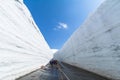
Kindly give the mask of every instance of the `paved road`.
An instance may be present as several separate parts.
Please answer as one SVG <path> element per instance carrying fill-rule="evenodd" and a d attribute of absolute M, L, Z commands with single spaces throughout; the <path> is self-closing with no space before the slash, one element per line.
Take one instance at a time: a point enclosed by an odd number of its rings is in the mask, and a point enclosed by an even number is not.
<path fill-rule="evenodd" d="M 24 76 L 18 79 L 15 80 L 59 80 L 58 77 L 58 69 L 54 68 L 56 67 L 52 68 L 48 66 L 44 69 L 40 69 L 31 73 Z"/>
<path fill-rule="evenodd" d="M 67 64 L 62 63 L 61 66 L 62 64 L 62 71 L 66 73 L 66 74 L 69 78 L 71 80 L 110 80 L 110 79 L 103 77 L 94 73 L 92 73 L 88 71 L 75 67 L 72 66 Z"/>
<path fill-rule="evenodd" d="M 94 74 L 84 70 L 76 68 L 76 67 L 71 66 L 67 64 L 62 63 L 62 64 L 58 70 L 55 65 L 53 68 L 48 65 L 45 69 L 40 69 L 29 74 L 18 79 L 15 80 L 111 80 L 106 78 L 105 78 L 101 76 Z"/>

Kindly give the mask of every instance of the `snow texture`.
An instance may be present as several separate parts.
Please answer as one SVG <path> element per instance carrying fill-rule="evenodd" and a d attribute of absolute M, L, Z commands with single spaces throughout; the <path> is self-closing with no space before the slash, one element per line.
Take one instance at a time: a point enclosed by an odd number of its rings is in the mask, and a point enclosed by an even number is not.
<path fill-rule="evenodd" d="M 23 0 L 0 0 L 0 80 L 13 80 L 18 77 L 23 75 L 36 69 L 43 65 L 46 65 L 48 62 L 52 57 L 51 50 L 45 40 L 43 36 L 39 30 L 32 17 L 29 11 L 26 7 L 23 2 Z"/>
<path fill-rule="evenodd" d="M 58 59 L 66 63 L 82 68 L 96 73 L 102 75 L 116 80 L 120 80 L 120 0 L 106 0 L 106 1 L 102 3 L 100 7 L 91 15 L 87 18 L 85 22 L 77 29 L 60 50 L 54 55 L 54 58 Z"/>

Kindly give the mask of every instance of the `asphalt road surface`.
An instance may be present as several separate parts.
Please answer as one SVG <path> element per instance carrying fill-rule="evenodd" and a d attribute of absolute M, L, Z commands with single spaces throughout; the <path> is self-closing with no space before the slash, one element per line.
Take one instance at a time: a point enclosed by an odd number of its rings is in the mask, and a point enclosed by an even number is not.
<path fill-rule="evenodd" d="M 64 63 L 60 63 L 62 64 L 58 66 L 59 65 L 51 67 L 50 65 L 45 66 L 43 69 L 39 69 L 31 73 L 17 79 L 15 80 L 111 80 L 104 77 L 98 75 L 87 71 L 79 68 L 74 67 L 70 65 Z"/>

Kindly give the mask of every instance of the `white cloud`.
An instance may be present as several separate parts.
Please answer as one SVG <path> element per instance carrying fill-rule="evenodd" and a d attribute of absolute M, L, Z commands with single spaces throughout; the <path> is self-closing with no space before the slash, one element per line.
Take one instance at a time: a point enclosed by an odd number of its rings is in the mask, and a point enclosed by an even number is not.
<path fill-rule="evenodd" d="M 56 53 L 58 50 L 59 49 L 51 49 L 52 53 Z"/>
<path fill-rule="evenodd" d="M 57 27 L 54 28 L 54 30 L 65 29 L 69 28 L 67 27 L 69 26 L 65 23 L 59 22 Z"/>
<path fill-rule="evenodd" d="M 63 23 L 60 22 L 59 25 L 60 28 L 67 29 L 68 28 L 67 24 Z"/>

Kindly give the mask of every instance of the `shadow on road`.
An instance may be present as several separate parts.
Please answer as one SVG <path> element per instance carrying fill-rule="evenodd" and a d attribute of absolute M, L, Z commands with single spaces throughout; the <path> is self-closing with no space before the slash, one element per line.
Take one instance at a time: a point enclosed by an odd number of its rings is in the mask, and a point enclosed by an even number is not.
<path fill-rule="evenodd" d="M 44 67 L 42 65 L 42 68 L 37 70 L 38 71 L 35 71 L 24 76 L 17 79 L 15 80 L 111 80 L 104 77 L 98 75 L 87 71 L 76 67 L 74 67 L 70 65 L 63 63 L 59 63 L 61 64 L 53 65 L 51 66 L 49 63 L 48 65 Z"/>

